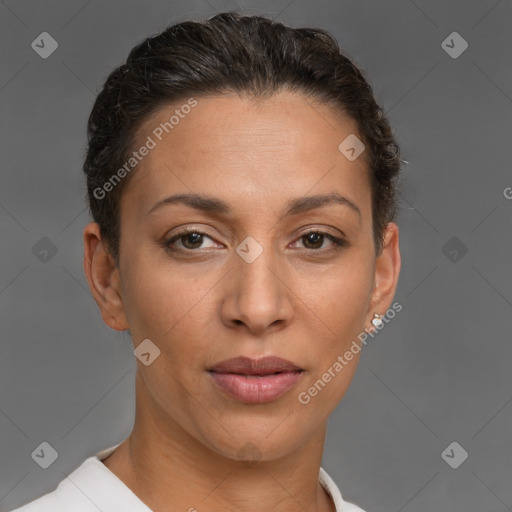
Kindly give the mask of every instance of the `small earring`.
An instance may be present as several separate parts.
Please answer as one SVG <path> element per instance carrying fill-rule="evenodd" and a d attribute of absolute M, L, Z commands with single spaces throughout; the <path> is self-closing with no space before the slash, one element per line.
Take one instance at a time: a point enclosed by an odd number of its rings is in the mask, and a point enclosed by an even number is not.
<path fill-rule="evenodd" d="M 381 315 L 376 313 L 375 312 L 374 317 L 371 322 L 375 327 L 381 327 L 383 323 L 382 321 L 383 315 Z"/>

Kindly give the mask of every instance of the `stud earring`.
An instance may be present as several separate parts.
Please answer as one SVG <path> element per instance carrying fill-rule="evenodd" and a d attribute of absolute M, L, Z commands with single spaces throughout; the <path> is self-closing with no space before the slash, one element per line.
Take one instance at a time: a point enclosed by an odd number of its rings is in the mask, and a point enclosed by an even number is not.
<path fill-rule="evenodd" d="M 376 313 L 375 312 L 374 317 L 371 321 L 372 324 L 376 327 L 381 327 L 383 324 L 382 319 L 383 317 L 384 316 Z"/>

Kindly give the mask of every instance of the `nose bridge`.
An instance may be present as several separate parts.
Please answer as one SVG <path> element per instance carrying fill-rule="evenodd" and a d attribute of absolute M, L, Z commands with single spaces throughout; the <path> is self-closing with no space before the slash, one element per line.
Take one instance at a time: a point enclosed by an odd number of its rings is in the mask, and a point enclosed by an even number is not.
<path fill-rule="evenodd" d="M 262 329 L 279 320 L 286 320 L 291 313 L 291 305 L 288 293 L 288 287 L 282 282 L 285 278 L 280 254 L 274 250 L 271 238 L 267 231 L 267 236 L 259 236 L 260 243 L 255 237 L 249 236 L 243 240 L 236 249 L 237 257 L 233 263 L 234 267 L 232 275 L 233 283 L 232 291 L 235 308 L 233 314 L 240 320 L 250 327 Z"/>
<path fill-rule="evenodd" d="M 273 249 L 272 244 L 271 237 L 269 236 L 259 238 L 262 243 L 258 242 L 254 237 L 248 236 L 239 245 L 236 250 L 241 261 L 238 261 L 235 270 L 239 280 L 239 285 L 251 293 L 266 294 L 274 298 L 277 296 L 279 287 L 276 282 L 277 278 L 275 269 L 278 264 L 278 257 Z"/>

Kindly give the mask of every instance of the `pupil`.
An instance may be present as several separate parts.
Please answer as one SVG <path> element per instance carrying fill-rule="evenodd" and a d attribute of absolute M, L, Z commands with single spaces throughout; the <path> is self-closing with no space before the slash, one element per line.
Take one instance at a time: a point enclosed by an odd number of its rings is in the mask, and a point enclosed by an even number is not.
<path fill-rule="evenodd" d="M 309 233 L 311 234 L 307 235 L 308 243 L 312 243 L 313 245 L 318 244 L 318 241 L 321 240 L 322 235 L 318 233 Z M 310 239 L 313 238 L 313 240 Z"/>
<path fill-rule="evenodd" d="M 196 243 L 200 243 L 202 235 L 198 233 L 190 233 L 186 235 L 185 236 L 186 242 L 189 243 L 189 241 L 192 245 Z M 190 242 L 190 239 L 193 238 L 192 242 Z"/>

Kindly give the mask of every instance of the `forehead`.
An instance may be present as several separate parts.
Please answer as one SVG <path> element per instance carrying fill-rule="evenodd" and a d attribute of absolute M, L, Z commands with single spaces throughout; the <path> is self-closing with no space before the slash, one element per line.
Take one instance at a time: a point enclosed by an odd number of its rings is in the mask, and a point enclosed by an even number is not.
<path fill-rule="evenodd" d="M 184 108 L 192 103 L 186 99 L 161 108 L 145 120 L 138 131 L 135 149 L 151 141 L 153 147 L 139 163 L 123 194 L 122 202 L 128 200 L 142 211 L 146 211 L 166 193 L 181 192 L 215 193 L 231 203 L 238 199 L 242 207 L 250 199 L 255 201 L 259 198 L 274 202 L 280 199 L 336 190 L 351 197 L 355 202 L 366 203 L 369 195 L 369 183 L 365 153 L 352 162 L 339 150 L 339 144 L 349 136 L 358 135 L 357 125 L 353 120 L 324 104 L 320 104 L 297 93 L 283 92 L 266 99 L 254 99 L 233 94 L 195 98 L 196 106 Z"/>

